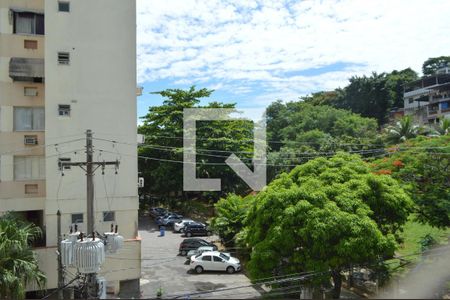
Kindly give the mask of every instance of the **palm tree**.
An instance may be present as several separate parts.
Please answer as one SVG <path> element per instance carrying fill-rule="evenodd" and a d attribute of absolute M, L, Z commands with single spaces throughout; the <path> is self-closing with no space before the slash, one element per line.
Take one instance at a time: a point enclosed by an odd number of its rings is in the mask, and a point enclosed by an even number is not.
<path fill-rule="evenodd" d="M 435 129 L 439 136 L 440 135 L 450 135 L 450 119 L 448 118 L 442 118 L 439 123 L 435 128 Z"/>
<path fill-rule="evenodd" d="M 405 116 L 399 120 L 395 125 L 386 127 L 388 141 L 396 143 L 404 141 L 408 139 L 413 138 L 420 134 L 423 128 L 416 124 L 415 125 L 411 116 Z"/>
<path fill-rule="evenodd" d="M 35 283 L 42 289 L 46 281 L 44 273 L 39 269 L 37 260 L 31 248 L 31 242 L 40 236 L 41 232 L 40 228 L 32 224 L 28 224 L 18 219 L 11 213 L 7 213 L 0 217 L 0 299 L 21 299 L 25 298 L 25 292 L 28 284 Z"/>

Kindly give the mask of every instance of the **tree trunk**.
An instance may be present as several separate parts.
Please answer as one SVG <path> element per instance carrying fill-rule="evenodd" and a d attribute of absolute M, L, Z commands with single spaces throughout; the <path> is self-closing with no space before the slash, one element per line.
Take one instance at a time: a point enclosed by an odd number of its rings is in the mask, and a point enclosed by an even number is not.
<path fill-rule="evenodd" d="M 339 269 L 335 269 L 331 271 L 332 279 L 333 277 L 334 286 L 332 294 L 332 298 L 335 299 L 339 299 L 340 297 L 342 283 L 341 270 Z"/>

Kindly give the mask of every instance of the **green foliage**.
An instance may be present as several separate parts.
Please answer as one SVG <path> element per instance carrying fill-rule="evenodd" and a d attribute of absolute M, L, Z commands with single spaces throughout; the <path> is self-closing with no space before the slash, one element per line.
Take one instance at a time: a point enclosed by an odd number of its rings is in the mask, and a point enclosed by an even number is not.
<path fill-rule="evenodd" d="M 305 162 L 323 152 L 332 152 L 340 150 L 350 151 L 355 150 L 366 150 L 380 147 L 381 141 L 377 136 L 377 124 L 375 120 L 361 117 L 348 111 L 324 105 L 316 105 L 300 101 L 284 103 L 274 102 L 267 109 L 267 134 L 270 140 L 276 140 L 268 144 L 273 151 L 268 156 L 269 163 L 277 166 L 268 166 L 268 177 L 273 178 L 278 174 L 284 171 L 289 171 L 292 167 L 281 165 L 297 165 Z M 285 145 L 281 146 L 278 141 L 283 141 Z"/>
<path fill-rule="evenodd" d="M 347 109 L 364 117 L 374 118 L 378 120 L 379 125 L 383 125 L 388 120 L 389 114 L 392 108 L 400 108 L 404 106 L 403 97 L 403 88 L 404 84 L 417 80 L 418 76 L 416 72 L 409 68 L 399 71 L 395 70 L 390 73 L 384 73 L 378 74 L 374 72 L 371 76 L 354 76 L 349 79 L 349 84 L 342 89 L 337 89 L 333 91 L 313 93 L 314 94 L 301 98 L 306 102 L 315 105 L 322 105 L 324 104 L 339 108 Z"/>
<path fill-rule="evenodd" d="M 39 228 L 31 224 L 27 224 L 16 218 L 11 213 L 7 213 L 0 217 L 0 299 L 24 299 L 26 286 L 31 283 L 37 283 L 39 287 L 43 288 L 46 280 L 44 273 L 38 269 L 38 262 L 31 248 L 31 242 L 40 236 L 41 232 Z"/>
<path fill-rule="evenodd" d="M 443 227 L 441 228 L 450 226 L 450 178 L 449 174 L 450 164 L 450 135 L 436 137 L 428 137 L 420 136 L 397 146 L 393 151 L 389 158 L 381 159 L 374 162 L 373 167 L 374 171 L 380 173 L 388 173 L 399 180 L 407 187 L 408 191 L 415 202 L 417 206 L 417 217 L 422 222 L 426 222 L 432 226 Z"/>
<path fill-rule="evenodd" d="M 234 108 L 235 104 L 224 104 L 216 102 L 212 102 L 205 106 L 200 106 L 200 100 L 209 97 L 213 91 L 205 89 L 196 89 L 192 86 L 189 90 L 171 89 L 154 93 L 166 98 L 161 106 L 150 107 L 147 115 L 143 117 L 143 125 L 139 126 L 138 132 L 145 135 L 145 144 L 139 148 L 139 155 L 153 158 L 148 160 L 139 159 L 139 168 L 148 184 L 144 189 L 144 193 L 162 197 L 187 199 L 187 194 L 183 190 L 183 163 L 183 108 Z M 218 198 L 225 193 L 230 192 L 240 193 L 248 189 L 247 185 L 227 166 L 222 165 L 231 152 L 236 153 L 246 163 L 252 157 L 253 145 L 253 126 L 252 122 L 241 120 L 232 121 L 205 121 L 197 122 L 197 163 L 197 176 L 203 178 L 222 178 L 222 194 L 209 194 L 208 196 Z"/>
<path fill-rule="evenodd" d="M 413 118 L 410 116 L 405 116 L 398 120 L 395 125 L 391 125 L 386 128 L 386 135 L 387 133 L 386 139 L 388 143 L 399 143 L 415 137 L 419 135 L 423 129 L 419 125 L 415 124 Z"/>
<path fill-rule="evenodd" d="M 268 185 L 266 189 L 256 195 L 246 221 L 245 238 L 246 245 L 251 252 L 248 270 L 254 279 L 273 275 L 305 271 L 322 271 L 333 270 L 337 272 L 350 264 L 364 264 L 373 262 L 381 258 L 392 256 L 396 247 L 395 234 L 406 221 L 412 205 L 411 200 L 395 180 L 385 175 L 374 175 L 359 156 L 341 153 L 331 158 L 317 158 L 297 167 L 288 174 L 284 173 Z"/>
<path fill-rule="evenodd" d="M 424 76 L 434 75 L 436 71 L 441 67 L 450 64 L 450 56 L 439 56 L 441 57 L 436 57 L 430 58 L 425 61 L 422 66 L 422 71 Z"/>
<path fill-rule="evenodd" d="M 254 197 L 250 195 L 243 198 L 234 194 L 229 194 L 226 198 L 222 198 L 215 204 L 216 216 L 212 220 L 211 225 L 214 230 L 225 242 L 225 244 L 230 245 L 234 244 L 236 236 L 243 228 L 245 219 L 247 215 L 250 206 Z"/>

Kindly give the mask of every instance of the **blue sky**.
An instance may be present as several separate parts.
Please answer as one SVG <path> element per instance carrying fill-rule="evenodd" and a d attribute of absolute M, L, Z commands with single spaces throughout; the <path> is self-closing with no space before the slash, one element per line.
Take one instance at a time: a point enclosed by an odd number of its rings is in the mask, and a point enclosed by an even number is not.
<path fill-rule="evenodd" d="M 313 92 L 343 87 L 352 75 L 361 75 L 410 67 L 419 72 L 423 61 L 434 56 L 449 55 L 450 45 L 450 23 L 448 17 L 450 2 L 444 0 L 422 1 L 390 0 L 360 1 L 309 1 L 175 0 L 137 0 L 137 48 L 138 84 L 144 87 L 144 95 L 138 98 L 138 116 L 145 115 L 149 107 L 163 103 L 160 97 L 148 93 L 169 88 L 187 88 L 194 85 L 215 90 L 210 100 L 238 103 L 238 107 L 262 109 L 277 99 L 289 101 Z"/>

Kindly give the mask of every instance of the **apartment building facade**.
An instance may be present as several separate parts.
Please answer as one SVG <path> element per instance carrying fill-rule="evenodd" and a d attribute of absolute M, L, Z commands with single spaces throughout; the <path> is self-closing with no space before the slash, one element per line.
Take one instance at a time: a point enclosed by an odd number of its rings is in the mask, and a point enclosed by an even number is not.
<path fill-rule="evenodd" d="M 444 118 L 450 118 L 450 68 L 446 66 L 442 66 L 434 75 L 425 77 L 406 85 L 404 95 L 404 111 L 405 115 L 412 115 L 419 124 L 432 124 L 437 123 Z"/>
<path fill-rule="evenodd" d="M 140 241 L 137 233 L 138 205 L 137 182 L 136 131 L 136 33 L 135 1 L 118 0 L 0 0 L 0 212 L 14 211 L 43 229 L 44 237 L 34 244 L 41 268 L 47 274 L 47 289 L 57 288 L 57 263 L 56 250 L 57 242 L 56 213 L 59 209 L 62 214 L 62 232 L 67 233 L 71 225 L 76 223 L 81 230 L 86 230 L 86 179 L 84 170 L 75 167 L 60 169 L 60 161 L 85 161 L 85 130 L 92 129 L 94 136 L 94 161 L 120 160 L 119 169 L 108 167 L 103 172 L 98 168 L 94 178 L 96 231 L 107 232 L 114 222 L 125 239 L 124 247 L 116 255 L 108 255 L 100 275 L 105 277 L 110 292 L 118 293 L 122 284 L 138 284 L 140 275 Z M 70 274 L 77 272 L 69 269 Z"/>

